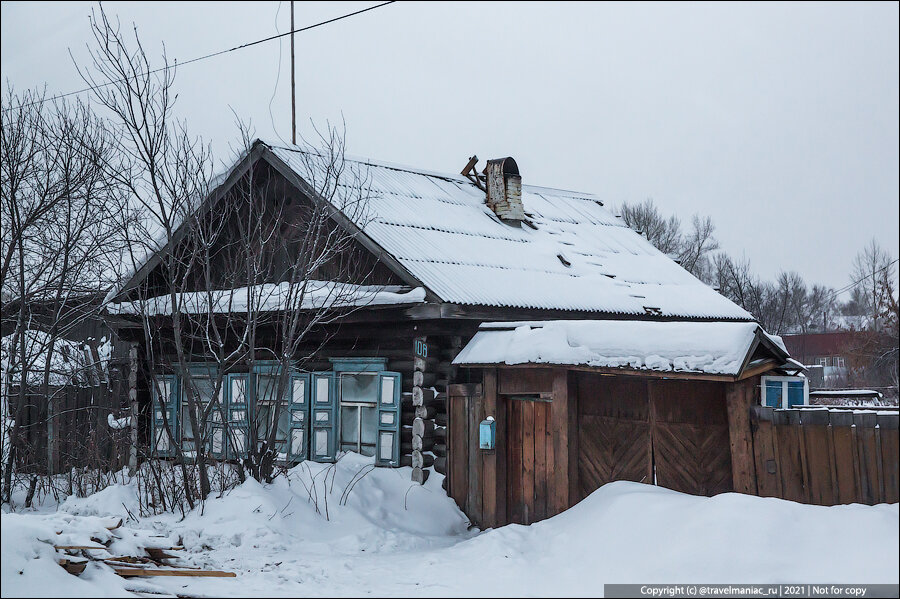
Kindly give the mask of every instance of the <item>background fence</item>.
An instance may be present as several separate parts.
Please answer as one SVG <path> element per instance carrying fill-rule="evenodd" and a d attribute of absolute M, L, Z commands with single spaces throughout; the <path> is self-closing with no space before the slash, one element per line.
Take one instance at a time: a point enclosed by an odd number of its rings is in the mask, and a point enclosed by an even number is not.
<path fill-rule="evenodd" d="M 51 400 L 55 406 L 58 456 L 56 470 L 62 472 L 75 468 L 85 467 L 116 471 L 127 465 L 130 442 L 128 428 L 116 429 L 110 427 L 108 421 L 110 413 L 114 419 L 128 415 L 127 386 L 122 378 L 115 378 L 98 385 L 86 386 L 71 385 L 51 387 L 49 399 L 39 392 L 26 393 L 22 407 L 18 438 L 14 448 L 17 472 L 48 473 L 48 404 Z M 18 394 L 10 394 L 10 414 L 16 414 L 21 400 Z"/>
<path fill-rule="evenodd" d="M 840 410 L 778 409 L 755 406 L 750 409 L 758 494 L 818 505 L 894 503 L 898 502 L 898 465 L 900 458 L 898 443 L 898 414 Z"/>

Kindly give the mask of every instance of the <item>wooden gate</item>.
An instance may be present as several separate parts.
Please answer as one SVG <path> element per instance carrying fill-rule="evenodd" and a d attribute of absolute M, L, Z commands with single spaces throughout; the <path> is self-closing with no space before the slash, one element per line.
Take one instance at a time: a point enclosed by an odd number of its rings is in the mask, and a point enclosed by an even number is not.
<path fill-rule="evenodd" d="M 553 446 L 551 434 L 551 401 L 537 398 L 511 396 L 505 399 L 508 437 L 507 452 L 507 513 L 510 522 L 526 525 L 549 517 L 547 502 L 553 483 L 552 476 L 554 461 Z"/>
<path fill-rule="evenodd" d="M 730 443 L 727 413 L 723 384 L 699 381 L 653 380 L 649 382 L 653 455 L 657 485 L 687 493 L 710 496 L 733 490 Z"/>
<path fill-rule="evenodd" d="M 624 480 L 654 484 L 692 494 L 711 495 L 732 490 L 731 455 L 727 416 L 723 385 L 715 382 L 640 379 L 579 373 L 577 377 L 579 416 L 579 480 L 582 499 L 607 482 Z"/>
<path fill-rule="evenodd" d="M 579 438 L 578 468 L 581 498 L 585 497 L 605 483 L 618 480 L 652 483 L 653 478 L 650 418 L 646 384 L 643 380 L 612 377 L 601 377 L 586 374 L 578 376 Z"/>

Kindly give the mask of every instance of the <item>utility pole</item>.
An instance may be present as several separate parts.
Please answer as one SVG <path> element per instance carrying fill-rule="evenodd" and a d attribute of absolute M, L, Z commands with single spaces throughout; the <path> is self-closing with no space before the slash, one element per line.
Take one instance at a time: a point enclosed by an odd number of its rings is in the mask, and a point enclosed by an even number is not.
<path fill-rule="evenodd" d="M 294 41 L 294 1 L 292 0 L 290 4 L 290 23 L 291 33 L 290 38 L 291 60 L 291 99 L 292 121 L 292 144 L 296 145 L 296 105 L 295 82 L 295 64 Z"/>

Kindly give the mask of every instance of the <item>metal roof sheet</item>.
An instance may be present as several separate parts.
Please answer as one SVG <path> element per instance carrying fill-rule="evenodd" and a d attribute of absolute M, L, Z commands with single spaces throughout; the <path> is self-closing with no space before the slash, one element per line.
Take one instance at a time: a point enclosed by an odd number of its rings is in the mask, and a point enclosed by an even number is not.
<path fill-rule="evenodd" d="M 369 195 L 364 218 L 348 214 L 371 239 L 398 260 L 410 273 L 444 301 L 459 304 L 631 314 L 653 313 L 662 316 L 753 320 L 750 314 L 693 276 L 613 215 L 595 195 L 527 185 L 521 190 L 528 223 L 520 228 L 501 222 L 486 205 L 484 192 L 462 176 L 440 174 L 366 160 L 353 160 Z M 273 145 L 269 149 L 300 177 L 307 180 L 310 161 L 302 160 L 302 149 Z"/>

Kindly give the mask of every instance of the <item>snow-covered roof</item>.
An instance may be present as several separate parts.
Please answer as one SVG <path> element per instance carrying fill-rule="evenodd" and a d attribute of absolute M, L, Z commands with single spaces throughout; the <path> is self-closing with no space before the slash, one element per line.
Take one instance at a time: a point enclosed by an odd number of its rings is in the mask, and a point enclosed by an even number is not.
<path fill-rule="evenodd" d="M 356 222 L 366 235 L 399 262 L 410 274 L 444 302 L 471 305 L 598 312 L 634 315 L 654 314 L 661 316 L 753 320 L 750 314 L 687 272 L 611 213 L 595 195 L 524 184 L 521 192 L 528 221 L 520 228 L 501 222 L 485 204 L 485 193 L 461 175 L 442 174 L 364 159 L 354 160 L 365 172 L 370 199 L 364 222 Z M 271 152 L 302 179 L 307 165 L 299 148 L 270 145 Z"/>
<path fill-rule="evenodd" d="M 367 208 L 344 215 L 406 273 L 398 273 L 414 286 L 420 285 L 441 301 L 454 304 L 669 317 L 739 320 L 753 321 L 752 315 L 701 282 L 612 214 L 595 195 L 531 185 L 521 187 L 527 221 L 520 228 L 501 222 L 485 203 L 485 193 L 464 176 L 423 170 L 362 158 L 345 158 L 351 170 L 357 171 L 367 186 Z M 264 150 L 257 154 L 306 182 L 315 163 L 301 147 L 257 142 L 253 147 Z M 154 266 L 149 255 L 139 260 L 128 282 L 110 291 L 107 302 L 129 289 Z M 218 181 L 226 181 L 252 153 L 243 156 Z"/>
<path fill-rule="evenodd" d="M 762 340 L 781 360 L 787 357 L 780 339 L 765 333 L 755 322 L 665 322 L 622 320 L 570 321 L 560 320 L 540 322 L 485 323 L 452 363 L 457 365 L 520 364 L 547 364 L 671 372 L 697 373 L 736 376 L 741 373 L 758 341 Z"/>

